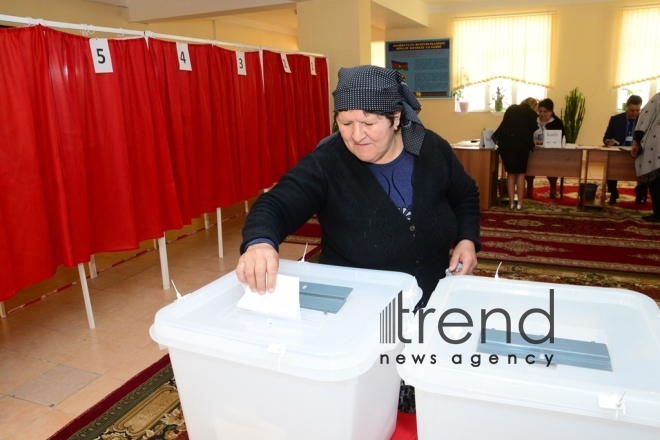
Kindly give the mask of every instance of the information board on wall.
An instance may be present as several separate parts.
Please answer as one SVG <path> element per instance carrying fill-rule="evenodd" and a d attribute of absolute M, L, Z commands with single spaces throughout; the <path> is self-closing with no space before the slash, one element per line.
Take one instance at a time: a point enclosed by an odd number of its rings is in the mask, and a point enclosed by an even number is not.
<path fill-rule="evenodd" d="M 419 98 L 451 98 L 450 87 L 450 39 L 397 41 L 385 43 L 386 56 L 386 67 L 400 71 L 404 76 L 409 87 Z"/>

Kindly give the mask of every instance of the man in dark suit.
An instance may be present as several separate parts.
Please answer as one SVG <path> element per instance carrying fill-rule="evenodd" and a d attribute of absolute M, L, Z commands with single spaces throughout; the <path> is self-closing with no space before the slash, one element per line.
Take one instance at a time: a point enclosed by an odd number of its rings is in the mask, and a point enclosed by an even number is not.
<path fill-rule="evenodd" d="M 640 112 L 642 102 L 642 98 L 637 95 L 631 95 L 627 100 L 625 112 L 611 117 L 604 136 L 603 141 L 606 146 L 632 146 L 633 136 L 638 116 Z M 616 180 L 607 180 L 607 189 L 610 193 L 609 205 L 614 205 L 619 197 Z M 637 203 L 646 203 L 647 186 L 645 184 L 643 188 L 639 184 L 635 189 Z"/>

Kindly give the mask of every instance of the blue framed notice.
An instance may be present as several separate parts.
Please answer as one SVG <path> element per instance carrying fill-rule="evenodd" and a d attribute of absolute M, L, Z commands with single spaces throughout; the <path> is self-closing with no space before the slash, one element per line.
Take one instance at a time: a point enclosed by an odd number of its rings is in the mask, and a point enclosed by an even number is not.
<path fill-rule="evenodd" d="M 450 39 L 444 39 L 385 42 L 386 54 L 386 67 L 400 71 L 405 77 L 408 85 L 418 98 L 448 98 L 452 96 L 450 92 Z"/>

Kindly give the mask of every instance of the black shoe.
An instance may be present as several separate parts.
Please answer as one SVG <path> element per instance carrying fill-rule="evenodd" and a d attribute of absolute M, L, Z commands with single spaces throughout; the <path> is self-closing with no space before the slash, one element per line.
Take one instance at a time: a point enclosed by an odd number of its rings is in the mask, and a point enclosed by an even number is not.
<path fill-rule="evenodd" d="M 660 223 L 660 217 L 658 216 L 652 215 L 648 215 L 646 216 L 642 216 L 641 219 L 649 222 Z"/>

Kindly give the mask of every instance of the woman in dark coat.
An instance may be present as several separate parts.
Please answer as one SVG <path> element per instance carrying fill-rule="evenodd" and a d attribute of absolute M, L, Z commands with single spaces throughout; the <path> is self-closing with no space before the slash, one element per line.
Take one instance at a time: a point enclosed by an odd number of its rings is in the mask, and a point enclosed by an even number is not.
<path fill-rule="evenodd" d="M 507 173 L 507 187 L 510 201 L 509 209 L 522 209 L 522 202 L 525 191 L 525 178 L 529 153 L 534 147 L 533 135 L 537 127 L 537 114 L 536 110 L 538 103 L 535 98 L 527 98 L 518 105 L 513 105 L 507 108 L 502 121 L 493 136 L 497 140 L 498 150 Z M 517 206 L 514 201 L 514 188 L 518 197 Z"/>

